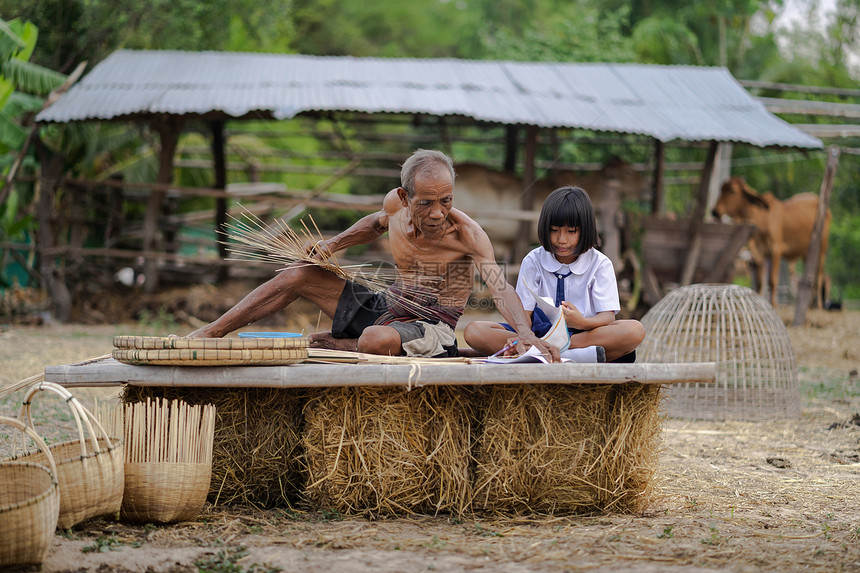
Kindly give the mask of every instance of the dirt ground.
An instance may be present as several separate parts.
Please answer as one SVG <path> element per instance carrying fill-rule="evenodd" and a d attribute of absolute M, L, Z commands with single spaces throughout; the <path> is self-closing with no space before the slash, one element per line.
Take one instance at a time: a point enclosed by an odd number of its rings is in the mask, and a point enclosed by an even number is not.
<path fill-rule="evenodd" d="M 742 422 L 720 423 L 665 420 L 656 502 L 642 515 L 605 515 L 546 519 L 427 516 L 372 521 L 333 515 L 280 510 L 264 511 L 208 506 L 197 521 L 166 526 L 133 526 L 106 519 L 89 520 L 55 537 L 42 572 L 170 571 L 257 572 L 292 571 L 361 572 L 452 571 L 548 572 L 565 571 L 783 571 L 860 572 L 860 377 L 860 311 L 822 312 L 810 312 L 804 327 L 788 327 L 799 368 L 802 414 L 796 419 L 760 423 Z M 137 322 L 113 325 L 0 326 L 0 387 L 41 371 L 45 365 L 71 363 L 110 352 L 112 335 L 184 333 L 190 326 L 174 322 L 172 316 L 148 314 Z M 38 414 L 45 433 L 55 440 L 69 439 L 73 428 L 59 406 Z M 116 390 L 81 389 L 75 393 L 90 408 L 96 396 L 109 400 Z M 22 392 L 0 400 L 0 415 L 15 415 Z M 317 316 L 305 316 L 281 326 L 314 330 Z M 785 321 L 791 321 L 791 308 L 780 311 Z"/>

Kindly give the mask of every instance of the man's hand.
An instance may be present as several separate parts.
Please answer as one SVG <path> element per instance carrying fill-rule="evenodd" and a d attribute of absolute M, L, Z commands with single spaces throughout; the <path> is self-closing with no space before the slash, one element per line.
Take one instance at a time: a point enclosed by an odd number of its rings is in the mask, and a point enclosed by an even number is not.
<path fill-rule="evenodd" d="M 320 260 L 324 260 L 330 258 L 333 254 L 329 248 L 327 241 L 323 240 L 321 240 L 314 242 L 309 242 L 304 245 L 304 251 L 307 255 Z"/>
<path fill-rule="evenodd" d="M 528 346 L 536 346 L 541 353 L 552 362 L 561 362 L 559 348 L 549 344 L 529 331 L 523 336 L 519 336 L 519 351 L 524 352 Z"/>

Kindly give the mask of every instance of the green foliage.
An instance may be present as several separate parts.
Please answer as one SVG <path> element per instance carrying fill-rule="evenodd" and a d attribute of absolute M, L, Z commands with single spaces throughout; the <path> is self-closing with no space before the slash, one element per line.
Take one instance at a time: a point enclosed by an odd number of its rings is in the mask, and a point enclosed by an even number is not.
<path fill-rule="evenodd" d="M 295 24 L 296 33 L 292 47 L 296 52 L 312 54 L 393 57 L 469 57 L 469 46 L 474 46 L 473 30 L 478 23 L 477 14 L 461 2 L 432 0 L 414 0 L 407 2 L 388 0 L 369 2 L 362 0 L 294 0 L 291 15 Z"/>
<path fill-rule="evenodd" d="M 247 550 L 243 547 L 230 547 L 225 549 L 220 550 L 215 554 L 197 560 L 193 563 L 198 569 L 199 573 L 278 573 L 283 569 L 276 566 L 263 565 L 256 563 L 250 564 L 247 569 L 237 562 L 248 555 Z"/>
<path fill-rule="evenodd" d="M 805 1 L 810 14 L 785 31 L 775 26 L 785 0 L 717 0 L 713 2 L 654 0 L 416 0 L 410 2 L 350 0 L 211 0 L 155 0 L 143 4 L 132 0 L 55 0 L 36 2 L 0 0 L 0 14 L 17 17 L 0 24 L 0 174 L 10 167 L 13 156 L 1 154 L 22 144 L 27 132 L 21 120 L 40 107 L 45 93 L 62 81 L 62 74 L 86 59 L 90 68 L 116 49 L 220 50 L 388 57 L 448 57 L 529 61 L 629 62 L 726 66 L 736 77 L 785 83 L 857 88 L 858 69 L 849 56 L 860 48 L 859 0 L 836 0 L 836 11 L 824 27 L 815 15 L 815 2 Z M 321 159 L 318 152 L 348 149 L 406 155 L 409 149 L 400 141 L 356 142 L 354 125 L 329 118 L 301 118 L 287 122 L 230 122 L 229 150 L 259 162 L 281 162 L 285 157 L 310 168 L 342 167 L 342 160 Z M 127 182 L 155 180 L 157 137 L 145 126 L 90 124 L 83 127 L 45 125 L 42 136 L 49 147 L 65 151 L 68 175 L 96 179 L 121 174 Z M 854 229 L 860 227 L 860 177 L 855 156 L 844 155 L 832 194 L 834 219 L 827 268 L 840 292 L 854 289 L 860 246 Z M 779 153 L 789 160 L 774 160 L 774 151 L 736 145 L 734 169 L 760 191 L 773 191 L 781 199 L 801 191 L 818 192 L 824 165 L 821 154 Z M 539 148 L 538 159 L 571 162 L 600 162 L 613 153 L 637 163 L 651 162 L 652 146 L 642 139 L 612 146 L 578 142 L 579 136 L 601 136 L 580 131 L 558 134 L 559 145 Z M 502 146 L 461 141 L 469 137 L 498 136 L 503 127 L 483 126 L 474 128 L 449 127 L 450 144 L 438 142 L 459 161 L 474 160 L 500 166 Z M 192 124 L 179 143 L 186 158 L 208 158 L 208 126 Z M 389 177 L 338 180 L 333 190 L 340 193 L 384 193 L 392 185 Z M 259 180 L 287 184 L 293 189 L 314 189 L 329 177 L 311 173 L 262 173 Z M 667 187 L 668 210 L 684 215 L 695 189 L 695 183 Z M 214 182 L 205 170 L 179 167 L 174 175 L 178 185 L 209 186 Z M 33 221 L 0 207 L 0 223 L 8 232 L 27 233 Z M 323 227 L 342 227 L 354 220 L 354 214 L 323 210 L 313 214 Z M 701 149 L 669 147 L 666 162 L 701 162 L 706 152 Z M 420 125 L 403 122 L 402 132 L 439 135 L 439 124 L 424 120 Z M 179 210 L 212 209 L 213 199 L 184 200 Z M 32 188 L 16 186 L 19 211 L 31 204 Z M 248 169 L 228 172 L 228 182 L 251 180 L 250 161 Z M 801 116 L 785 118 L 796 123 L 829 123 L 832 118 Z M 140 220 L 141 205 L 126 205 L 128 221 Z M 858 140 L 842 140 L 847 147 L 860 147 Z M 809 94 L 793 94 L 793 98 L 810 99 Z M 785 93 L 759 93 L 784 98 Z M 832 101 L 857 103 L 833 96 Z"/>
<path fill-rule="evenodd" d="M 44 98 L 35 96 L 45 96 L 62 83 L 66 77 L 49 69 L 33 64 L 28 61 L 34 49 L 38 35 L 38 28 L 31 23 L 15 19 L 8 21 L 0 19 L 0 154 L 16 150 L 23 144 L 28 131 L 21 122 L 22 116 L 40 108 Z"/>
<path fill-rule="evenodd" d="M 622 27 L 627 20 L 629 11 L 623 7 L 613 12 L 603 13 L 595 6 L 577 3 L 563 3 L 543 18 L 526 19 L 527 24 L 518 23 L 493 30 L 486 26 L 483 35 L 485 57 L 493 59 L 524 61 L 616 62 L 628 62 L 636 59 L 631 39 L 622 35 Z"/>
<path fill-rule="evenodd" d="M 860 269 L 860 214 L 855 213 L 849 216 L 835 217 L 831 224 L 827 265 L 828 271 L 838 292 L 833 292 L 830 297 L 838 300 L 843 298 L 854 299 L 860 299 L 860 283 L 858 283 L 858 269 Z"/>
<path fill-rule="evenodd" d="M 94 543 L 86 545 L 82 548 L 82 552 L 86 553 L 97 552 L 123 551 L 123 543 L 113 536 L 100 535 Z"/>
<path fill-rule="evenodd" d="M 697 36 L 685 23 L 669 16 L 652 16 L 641 21 L 637 24 L 633 32 L 633 42 L 638 61 L 645 63 L 702 65 L 703 60 Z"/>
<path fill-rule="evenodd" d="M 208 555 L 204 558 L 198 559 L 194 563 L 200 573 L 243 573 L 243 567 L 235 562 L 247 555 L 247 550 L 242 547 L 231 547 L 231 548 L 220 550 L 215 555 Z"/>

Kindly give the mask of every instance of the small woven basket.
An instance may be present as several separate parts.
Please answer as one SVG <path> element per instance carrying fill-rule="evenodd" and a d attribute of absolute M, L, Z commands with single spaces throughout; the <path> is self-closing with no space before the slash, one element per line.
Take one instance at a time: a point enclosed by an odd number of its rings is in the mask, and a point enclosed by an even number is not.
<path fill-rule="evenodd" d="M 136 366 L 175 366 L 286 365 L 299 363 L 308 359 L 309 338 L 304 336 L 285 338 L 190 338 L 170 337 L 118 336 L 113 338 L 114 346 L 112 357 L 117 361 Z"/>
<path fill-rule="evenodd" d="M 123 423 L 125 439 L 125 487 L 120 518 L 127 521 L 165 523 L 194 520 L 203 508 L 208 494 L 211 479 L 215 416 L 215 406 L 191 406 L 179 400 L 148 400 L 125 405 L 123 412 Z"/>
<path fill-rule="evenodd" d="M 41 391 L 53 392 L 65 400 L 71 410 L 79 435 L 79 439 L 53 445 L 48 448 L 56 461 L 58 481 L 60 488 L 60 510 L 58 527 L 66 529 L 92 517 L 118 513 L 122 502 L 124 474 L 121 440 L 111 439 L 96 418 L 66 389 L 54 383 L 42 382 L 30 388 L 23 402 L 18 419 L 33 429 L 33 423 L 30 408 L 34 396 Z M 43 464 L 45 455 L 41 451 L 16 458 L 20 460 Z"/>
<path fill-rule="evenodd" d="M 30 436 L 38 448 L 45 453 L 46 466 L 29 462 L 7 461 L 0 462 L 0 569 L 13 565 L 26 565 L 41 564 L 48 551 L 56 528 L 60 505 L 60 495 L 56 477 L 57 469 L 50 451 L 36 432 L 14 419 L 0 417 L 0 423 L 13 427 L 23 433 Z"/>
<path fill-rule="evenodd" d="M 158 463 L 127 463 L 125 468 L 126 474 L 126 485 L 121 516 L 123 520 L 135 522 L 152 522 L 169 523 L 194 520 L 202 511 L 209 489 L 211 477 L 211 464 L 170 462 Z"/>

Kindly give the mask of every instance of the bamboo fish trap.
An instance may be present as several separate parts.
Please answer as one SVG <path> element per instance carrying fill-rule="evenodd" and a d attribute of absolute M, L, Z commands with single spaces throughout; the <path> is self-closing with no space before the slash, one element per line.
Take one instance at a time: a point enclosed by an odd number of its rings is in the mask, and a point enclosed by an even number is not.
<path fill-rule="evenodd" d="M 672 290 L 641 319 L 647 334 L 637 353 L 642 362 L 717 362 L 716 384 L 675 384 L 666 389 L 669 400 L 668 413 L 671 417 L 706 420 L 732 420 L 753 421 L 795 417 L 800 410 L 795 357 L 786 327 L 769 302 L 749 288 L 725 284 L 696 284 Z"/>
<path fill-rule="evenodd" d="M 125 405 L 123 410 L 123 422 L 125 441 L 125 487 L 120 518 L 131 521 L 167 523 L 195 519 L 202 509 L 208 493 L 211 475 L 215 410 L 214 406 L 190 406 L 182 401 L 148 400 Z"/>

